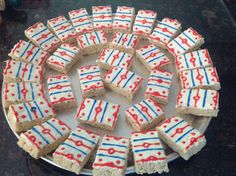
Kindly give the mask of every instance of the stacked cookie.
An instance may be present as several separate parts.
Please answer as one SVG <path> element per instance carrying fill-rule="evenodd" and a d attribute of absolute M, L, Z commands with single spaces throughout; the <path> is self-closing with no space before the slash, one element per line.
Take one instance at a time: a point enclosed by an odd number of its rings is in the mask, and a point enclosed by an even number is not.
<path fill-rule="evenodd" d="M 4 70 L 4 106 L 8 113 L 8 119 L 14 131 L 21 132 L 18 145 L 36 159 L 53 152 L 53 162 L 69 170 L 78 174 L 87 162 L 97 146 L 99 145 L 93 165 L 93 175 L 124 175 L 127 165 L 129 151 L 131 147 L 134 158 L 135 171 L 139 174 L 169 172 L 165 151 L 164 142 L 186 160 L 202 149 L 206 143 L 204 135 L 194 128 L 185 120 L 177 116 L 166 118 L 164 108 L 168 102 L 173 73 L 165 70 L 172 62 L 164 50 L 168 51 L 174 58 L 176 67 L 176 74 L 179 76 L 182 88 L 178 95 L 176 103 L 176 109 L 178 113 L 210 117 L 217 116 L 220 84 L 216 69 L 213 66 L 208 49 L 199 49 L 204 42 L 204 38 L 195 30 L 191 27 L 181 33 L 181 23 L 175 19 L 165 18 L 160 21 L 156 22 L 157 13 L 149 10 L 139 10 L 136 16 L 134 7 L 119 6 L 114 16 L 111 6 L 93 6 L 91 19 L 87 11 L 83 8 L 69 12 L 69 21 L 63 15 L 47 21 L 47 28 L 43 23 L 39 22 L 25 30 L 25 34 L 29 41 L 20 40 L 13 48 L 9 54 L 11 59 L 6 61 L 6 66 Z M 106 95 L 106 88 L 132 100 L 139 91 L 143 82 L 143 78 L 134 72 L 130 70 L 135 56 L 149 72 L 149 76 L 143 100 L 133 105 L 125 111 L 127 121 L 134 131 L 129 138 L 106 135 L 100 140 L 100 135 L 78 126 L 73 132 L 66 123 L 56 118 L 56 114 L 65 109 L 77 107 L 76 98 L 68 74 L 75 63 L 87 55 L 101 53 L 95 64 L 79 67 L 78 72 L 83 100 L 78 107 L 76 119 L 81 123 L 111 131 L 115 129 L 121 105 L 102 100 L 94 99 Z M 45 93 L 43 82 L 45 64 L 51 69 L 61 73 L 47 77 L 47 85 L 48 99 Z M 137 49 L 140 40 L 147 40 L 151 43 Z M 107 34 L 114 32 L 112 39 L 108 42 Z M 105 71 L 105 76 L 102 75 L 101 71 Z"/>

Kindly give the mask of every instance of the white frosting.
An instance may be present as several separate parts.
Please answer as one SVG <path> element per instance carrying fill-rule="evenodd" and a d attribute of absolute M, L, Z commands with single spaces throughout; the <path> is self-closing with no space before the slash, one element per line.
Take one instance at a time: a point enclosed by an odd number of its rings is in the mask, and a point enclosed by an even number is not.
<path fill-rule="evenodd" d="M 29 42 L 27 42 L 23 40 L 18 40 L 20 41 L 16 44 L 14 46 L 9 54 L 10 57 L 15 60 L 19 60 L 25 62 L 34 64 L 39 65 L 43 65 L 46 59 L 48 58 L 49 54 L 41 49 L 35 46 Z"/>
<path fill-rule="evenodd" d="M 93 28 L 93 26 L 86 9 L 84 8 L 79 8 L 81 9 L 71 11 L 67 14 L 69 14 L 69 17 L 75 30 L 78 34 L 82 34 L 92 30 Z"/>
<path fill-rule="evenodd" d="M 57 47 L 58 44 L 60 44 L 60 40 L 56 37 L 54 36 L 52 32 L 50 32 L 46 26 L 43 23 L 39 22 L 26 29 L 25 32 L 27 38 L 28 36 L 29 40 L 30 40 L 45 51 L 47 51 L 49 52 L 53 50 Z"/>
<path fill-rule="evenodd" d="M 92 6 L 93 21 L 93 25 L 95 29 L 101 29 L 112 28 L 112 10 L 111 6 Z"/>
<path fill-rule="evenodd" d="M 116 45 L 119 46 L 123 47 L 127 49 L 134 49 L 137 45 L 138 41 L 138 37 L 136 35 L 132 34 L 127 34 L 119 32 L 116 32 L 113 37 L 112 40 L 112 42 L 111 43 Z"/>

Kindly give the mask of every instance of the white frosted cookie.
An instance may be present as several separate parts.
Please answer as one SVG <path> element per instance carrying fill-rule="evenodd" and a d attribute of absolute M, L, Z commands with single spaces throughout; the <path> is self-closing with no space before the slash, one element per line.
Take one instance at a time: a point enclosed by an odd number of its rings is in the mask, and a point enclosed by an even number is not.
<path fill-rule="evenodd" d="M 131 33 L 132 31 L 132 27 L 135 15 L 135 9 L 132 7 L 122 6 L 118 6 L 113 20 L 113 32 L 118 32 Z"/>
<path fill-rule="evenodd" d="M 97 100 L 89 98 L 85 98 L 78 109 L 76 117 L 78 121 L 84 123 L 97 127 L 108 130 L 114 130 L 119 114 L 120 105 L 111 103 L 106 101 L 101 100 Z"/>
<path fill-rule="evenodd" d="M 217 116 L 219 109 L 219 92 L 214 90 L 200 89 L 181 89 L 183 90 L 179 91 L 177 98 L 176 107 L 177 112 L 185 114 L 193 114 L 198 116 L 202 116 L 215 117 Z"/>
<path fill-rule="evenodd" d="M 44 64 L 46 60 L 49 56 L 48 52 L 46 52 L 32 44 L 29 41 L 27 42 L 23 40 L 18 40 L 20 41 L 16 44 L 14 46 L 9 54 L 8 54 L 13 60 L 20 61 L 37 65 L 44 65 Z"/>
<path fill-rule="evenodd" d="M 136 16 L 135 21 L 133 27 L 133 33 L 139 35 L 141 37 L 146 37 L 150 34 L 151 34 L 153 28 L 156 21 L 156 19 L 157 13 L 153 11 L 147 10 L 139 10 Z"/>
<path fill-rule="evenodd" d="M 136 57 L 143 63 L 146 68 L 150 71 L 153 69 L 159 69 L 164 67 L 171 63 L 171 60 L 159 49 L 154 45 L 152 44 L 150 44 L 136 50 Z"/>
<path fill-rule="evenodd" d="M 131 135 L 131 141 L 133 154 L 134 158 L 135 172 L 138 174 L 145 174 L 145 173 L 149 174 L 153 174 L 157 172 L 160 174 L 160 173 L 165 172 L 169 172 L 167 160 L 165 152 L 162 143 L 156 130 L 150 130 L 152 131 L 138 132 L 133 132 Z"/>
<path fill-rule="evenodd" d="M 128 70 L 118 67 L 112 67 L 106 74 L 103 79 L 104 83 L 104 85 L 112 90 L 117 93 L 126 97 L 130 100 L 132 100 L 137 92 L 141 87 L 143 79 L 143 78 Z"/>
<path fill-rule="evenodd" d="M 38 125 L 56 116 L 55 112 L 51 105 L 46 98 L 41 97 L 32 101 L 20 103 L 21 104 L 14 104 L 9 106 L 9 110 L 7 116 L 11 125 L 15 132 L 18 132 L 25 131 L 31 128 L 36 125 Z"/>
<path fill-rule="evenodd" d="M 100 67 L 106 70 L 112 69 L 110 68 L 114 66 L 124 68 L 129 70 L 132 65 L 133 61 L 133 57 L 134 58 L 132 54 L 126 53 L 118 50 L 110 49 L 103 49 L 103 50 L 100 56 L 98 57 L 97 62 Z"/>
<path fill-rule="evenodd" d="M 47 63 L 48 67 L 56 71 L 61 72 L 67 74 L 70 70 L 73 65 L 82 57 L 82 55 L 79 48 L 72 45 L 68 43 L 64 43 L 66 44 L 62 44 L 47 60 Z"/>
<path fill-rule="evenodd" d="M 92 10 L 93 24 L 95 30 L 104 30 L 104 32 L 108 33 L 112 32 L 112 10 L 111 6 L 92 6 Z"/>
<path fill-rule="evenodd" d="M 130 142 L 129 138 L 111 136 L 107 135 L 105 135 L 102 140 L 97 152 L 95 160 L 93 164 L 93 170 L 92 172 L 94 176 L 105 176 L 109 175 L 124 176 L 127 165 L 127 160 L 130 146 Z"/>
<path fill-rule="evenodd" d="M 148 37 L 149 41 L 155 45 L 165 49 L 167 44 L 181 32 L 181 23 L 177 20 L 175 19 L 171 19 L 166 17 L 161 20 L 163 21 L 158 22 L 152 33 L 153 34 L 148 35 Z"/>
<path fill-rule="evenodd" d="M 203 135 L 196 129 L 190 126 L 190 124 L 186 122 L 186 121 L 179 117 L 173 117 L 166 120 L 161 124 L 157 127 L 158 133 L 160 138 L 166 143 L 184 159 L 187 160 L 192 156 L 197 153 L 205 146 L 206 142 L 204 135 Z"/>
<path fill-rule="evenodd" d="M 72 43 L 76 41 L 75 39 L 77 36 L 77 34 L 74 29 L 70 22 L 63 16 L 57 16 L 59 17 L 53 18 L 47 21 L 47 25 L 50 30 L 62 41 L 60 42 L 72 42 Z"/>
<path fill-rule="evenodd" d="M 83 66 L 78 69 L 78 72 L 80 83 L 82 94 L 83 98 L 88 97 L 102 96 L 105 94 L 105 90 L 101 76 L 101 72 L 99 66 L 97 65 L 91 65 L 87 66 Z"/>
<path fill-rule="evenodd" d="M 83 33 L 85 34 L 81 35 L 77 38 L 78 45 L 82 50 L 83 55 L 87 55 L 95 53 L 100 52 L 107 46 L 107 39 L 103 30 L 99 30 L 101 31 L 96 31 L 88 33 Z"/>
<path fill-rule="evenodd" d="M 92 132 L 77 126 L 76 130 L 72 131 L 70 135 L 56 150 L 53 154 L 53 161 L 57 164 L 79 175 L 79 174 L 81 170 L 87 162 L 95 148 L 100 138 L 100 136 Z"/>
<path fill-rule="evenodd" d="M 22 82 L 20 81 L 29 82 L 37 82 L 41 83 L 43 80 L 43 76 L 44 68 L 45 67 L 32 64 L 19 61 L 12 60 L 8 60 L 7 59 L 5 68 L 3 72 L 4 80 L 5 83 L 14 82 Z"/>
<path fill-rule="evenodd" d="M 73 93 L 72 86 L 70 82 L 69 77 L 64 75 L 53 75 L 55 76 L 50 76 L 47 78 L 48 92 L 51 104 L 57 110 L 61 110 L 69 108 L 75 107 L 77 103 Z"/>
<path fill-rule="evenodd" d="M 172 80 L 172 78 L 173 74 L 167 71 L 156 70 L 152 70 L 148 79 L 147 86 L 144 97 L 145 97 L 145 99 L 153 97 L 152 98 L 157 102 L 163 104 L 167 104 L 168 100 L 169 92 Z"/>
<path fill-rule="evenodd" d="M 135 50 L 138 43 L 138 36 L 133 34 L 129 34 L 118 32 L 116 32 L 112 38 L 112 40 L 110 44 L 110 47 L 113 49 L 118 49 L 118 50 L 132 54 L 135 54 Z"/>
<path fill-rule="evenodd" d="M 33 158 L 38 159 L 42 156 L 43 156 L 51 152 L 57 148 L 69 135 L 71 130 L 69 126 L 68 126 L 63 122 L 57 118 L 53 118 L 41 124 L 33 127 L 29 130 L 21 134 L 17 143 L 20 147 L 32 156 Z"/>
<path fill-rule="evenodd" d="M 207 49 L 201 49 L 196 51 L 195 51 L 181 55 L 177 56 L 177 58 L 175 60 L 177 73 L 179 74 L 181 71 L 190 70 L 197 68 L 209 67 L 213 65 L 210 55 Z"/>
<path fill-rule="evenodd" d="M 204 44 L 204 38 L 195 30 L 191 27 L 184 31 L 170 42 L 168 43 L 166 47 L 171 54 L 176 58 L 178 56 L 191 51 L 197 49 L 203 44 Z"/>
<path fill-rule="evenodd" d="M 142 131 L 147 130 L 155 126 L 163 120 L 165 119 L 165 113 L 161 106 L 156 103 L 152 98 L 148 98 L 150 99 L 146 99 L 134 105 L 125 111 L 127 121 L 128 121 L 133 128 L 134 131 L 138 131 L 138 132 Z"/>
<path fill-rule="evenodd" d="M 73 10 L 68 13 L 69 15 L 70 20 L 74 28 L 78 35 L 80 35 L 84 33 L 91 32 L 89 31 L 93 30 L 93 26 L 89 16 L 86 9 L 85 8 L 81 8 L 77 10 Z"/>
<path fill-rule="evenodd" d="M 59 39 L 50 31 L 49 30 L 43 23 L 39 22 L 36 23 L 25 30 L 25 35 L 31 42 L 45 51 L 49 52 L 53 52 L 60 44 L 61 43 Z"/>
<path fill-rule="evenodd" d="M 209 67 L 205 68 L 197 68 L 192 70 L 188 70 L 180 72 L 180 81 L 183 89 L 196 88 L 206 88 L 210 89 L 219 90 L 221 86 L 220 87 L 220 83 L 218 75 L 215 67 Z"/>
<path fill-rule="evenodd" d="M 8 108 L 10 104 L 16 104 L 18 103 L 31 101 L 39 97 L 44 96 L 44 90 L 42 84 L 38 83 L 24 82 L 14 82 L 10 83 L 4 83 L 3 88 L 3 99 L 4 97 L 3 106 L 4 108 Z"/>

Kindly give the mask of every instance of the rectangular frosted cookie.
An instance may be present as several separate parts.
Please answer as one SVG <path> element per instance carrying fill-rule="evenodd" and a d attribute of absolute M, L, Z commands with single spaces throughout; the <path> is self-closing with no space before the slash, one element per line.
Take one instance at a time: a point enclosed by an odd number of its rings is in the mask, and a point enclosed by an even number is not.
<path fill-rule="evenodd" d="M 80 83 L 83 98 L 88 97 L 101 96 L 105 94 L 105 90 L 103 82 L 101 77 L 101 73 L 100 69 L 98 65 L 91 65 L 87 66 L 83 66 L 78 69 L 78 72 Z"/>
<path fill-rule="evenodd" d="M 118 32 L 116 32 L 112 38 L 112 40 L 110 44 L 110 47 L 113 49 L 118 49 L 118 50 L 132 54 L 135 54 L 135 50 L 138 43 L 138 36 L 133 34 L 129 34 Z"/>
<path fill-rule="evenodd" d="M 168 100 L 169 92 L 172 80 L 172 78 L 173 74 L 169 72 L 165 71 L 157 70 L 152 70 L 148 79 L 147 86 L 144 97 L 145 97 L 145 99 L 153 97 L 152 98 L 157 102 L 163 104 L 167 104 Z"/>
<path fill-rule="evenodd" d="M 151 34 L 153 28 L 156 21 L 156 16 L 157 16 L 156 12 L 148 10 L 139 10 L 135 19 L 135 21 L 133 27 L 133 33 L 139 35 L 141 37 L 146 37 L 150 34 Z"/>
<path fill-rule="evenodd" d="M 77 38 L 78 45 L 82 50 L 83 55 L 87 55 L 95 53 L 100 52 L 106 47 L 107 47 L 107 39 L 103 30 L 99 30 L 101 31 L 96 31 L 88 33 L 81 35 Z"/>
<path fill-rule="evenodd" d="M 137 92 L 141 87 L 143 79 L 143 78 L 128 70 L 118 67 L 112 67 L 106 74 L 103 79 L 105 86 L 109 88 L 115 92 L 126 97 L 130 100 L 132 100 Z"/>
<path fill-rule="evenodd" d="M 104 30 L 104 32 L 108 33 L 112 32 L 112 10 L 111 6 L 92 6 L 93 25 L 95 30 Z"/>
<path fill-rule="evenodd" d="M 186 122 L 186 121 L 179 117 L 174 117 L 167 119 L 157 127 L 158 133 L 160 138 L 166 143 L 184 159 L 187 160 L 192 156 L 197 153 L 205 146 L 206 142 L 204 135 L 203 135 L 196 129 L 190 126 L 190 124 Z"/>
<path fill-rule="evenodd" d="M 3 104 L 4 108 L 8 108 L 10 104 L 16 104 L 18 103 L 31 101 L 35 99 L 44 95 L 44 90 L 42 84 L 38 83 L 24 82 L 14 82 L 10 83 L 4 83 L 3 88 L 3 94 L 4 102 Z"/>
<path fill-rule="evenodd" d="M 5 70 L 4 68 L 3 74 L 4 78 L 4 82 L 8 83 L 9 82 L 22 82 L 20 81 L 29 82 L 37 82 L 41 83 L 43 80 L 43 76 L 44 68 L 45 67 L 32 64 L 19 61 L 16 61 L 11 59 L 11 60 L 4 61 L 6 62 Z"/>
<path fill-rule="evenodd" d="M 197 68 L 209 67 L 213 65 L 210 55 L 207 49 L 202 49 L 195 51 L 181 55 L 177 56 L 175 60 L 177 73 L 179 74 L 181 71 L 190 70 Z"/>
<path fill-rule="evenodd" d="M 176 107 L 177 112 L 185 114 L 193 114 L 199 116 L 203 116 L 216 117 L 218 113 L 219 109 L 219 95 L 218 91 L 213 90 L 201 89 L 181 89 L 183 90 L 179 91 L 177 98 Z"/>
<path fill-rule="evenodd" d="M 68 43 L 64 43 L 66 44 L 62 44 L 47 60 L 47 63 L 48 67 L 56 71 L 61 72 L 67 74 L 70 70 L 73 65 L 77 62 L 80 57 L 81 59 L 81 53 L 79 48 L 72 45 Z"/>
<path fill-rule="evenodd" d="M 134 19 L 135 11 L 136 10 L 132 7 L 122 6 L 118 6 L 113 20 L 113 32 L 118 32 L 131 33 L 132 31 L 132 27 Z"/>
<path fill-rule="evenodd" d="M 55 75 L 53 76 L 49 76 L 47 79 L 48 90 L 49 96 L 50 101 L 53 107 L 58 110 L 63 109 L 71 108 L 76 106 L 76 100 L 73 93 L 72 86 L 70 82 L 69 77 L 64 75 Z"/>
<path fill-rule="evenodd" d="M 77 36 L 77 34 L 74 29 L 70 22 L 63 16 L 59 16 L 55 18 L 53 18 L 47 21 L 47 25 L 50 30 L 62 41 L 60 42 L 73 42 L 77 41 L 75 39 Z"/>
<path fill-rule="evenodd" d="M 20 41 L 16 44 L 14 46 L 9 54 L 8 54 L 13 60 L 20 61 L 37 65 L 44 65 L 44 64 L 46 60 L 49 56 L 48 52 L 46 52 L 32 44 L 29 41 L 27 42 L 23 40 L 18 40 Z"/>
<path fill-rule="evenodd" d="M 89 98 L 85 98 L 78 109 L 76 117 L 77 118 L 79 122 L 85 123 L 90 125 L 108 130 L 114 130 L 119 114 L 120 105 L 111 103 L 106 101 L 101 100 L 97 100 Z"/>
<path fill-rule="evenodd" d="M 50 31 L 49 30 L 43 23 L 39 22 L 37 23 L 36 23 L 25 30 L 25 35 L 31 42 L 45 51 L 50 52 L 54 51 L 60 44 L 61 43 L 59 39 Z"/>
<path fill-rule="evenodd" d="M 69 135 L 71 130 L 69 126 L 68 126 L 63 122 L 57 118 L 53 118 L 41 124 L 33 127 L 29 130 L 21 134 L 17 143 L 20 147 L 32 156 L 33 158 L 38 159 L 42 156 L 43 156 L 51 152 L 57 148 Z"/>
<path fill-rule="evenodd" d="M 77 127 L 76 130 L 72 131 L 70 135 L 56 150 L 53 154 L 53 161 L 57 164 L 68 170 L 73 172 L 79 175 L 79 174 L 81 170 L 87 162 L 95 148 L 100 138 L 100 136 L 90 131 L 84 129 L 80 127 Z"/>
<path fill-rule="evenodd" d="M 25 131 L 31 128 L 36 125 L 40 124 L 56 116 L 55 112 L 51 105 L 46 98 L 41 97 L 32 101 L 20 103 L 21 104 L 14 104 L 9 106 L 9 110 L 7 116 L 14 131 L 17 132 Z"/>
<path fill-rule="evenodd" d="M 142 131 L 147 130 L 155 126 L 159 123 L 165 119 L 165 115 L 164 111 L 161 106 L 156 103 L 152 98 L 148 98 L 150 99 L 146 99 L 140 102 L 135 104 L 131 107 L 125 111 L 127 121 L 128 121 L 133 128 L 134 131 L 138 131 L 138 132 Z"/>
<path fill-rule="evenodd" d="M 70 20 L 73 26 L 75 31 L 76 31 L 78 35 L 80 35 L 84 33 L 91 32 L 89 31 L 93 30 L 93 26 L 89 16 L 86 9 L 84 8 L 79 8 L 81 9 L 71 11 L 68 13 L 69 15 Z"/>
<path fill-rule="evenodd" d="M 124 176 L 127 165 L 127 160 L 129 152 L 130 145 L 130 141 L 129 138 L 111 136 L 107 135 L 105 135 L 102 140 L 97 152 L 95 160 L 93 164 L 93 170 L 92 172 L 94 176 L 105 176 L 109 175 Z"/>
<path fill-rule="evenodd" d="M 97 62 L 100 67 L 106 70 L 112 69 L 110 68 L 114 66 L 124 68 L 129 70 L 132 65 L 133 61 L 133 55 L 128 53 L 123 52 L 118 50 L 112 49 L 104 49 L 101 54 L 98 58 Z"/>
<path fill-rule="evenodd" d="M 199 48 L 203 43 L 204 45 L 204 38 L 195 30 L 191 27 L 184 31 L 170 42 L 168 43 L 166 47 L 171 54 L 175 57 L 176 57 L 183 54 Z"/>
<path fill-rule="evenodd" d="M 219 78 L 215 67 L 209 67 L 205 68 L 197 68 L 192 70 L 188 70 L 180 72 L 180 81 L 183 89 L 201 88 L 206 88 L 211 89 L 218 90 L 221 88 Z"/>
<path fill-rule="evenodd" d="M 174 19 L 172 19 L 165 17 L 162 21 L 158 22 L 152 33 L 153 34 L 148 35 L 148 37 L 149 41 L 157 46 L 161 47 L 162 48 L 166 48 L 166 45 L 181 32 L 181 24 L 178 20 Z"/>
<path fill-rule="evenodd" d="M 140 132 L 133 132 L 131 135 L 131 141 L 134 158 L 135 172 L 138 174 L 145 174 L 145 173 L 149 174 L 153 174 L 157 172 L 160 174 L 163 172 L 169 172 L 168 165 L 164 149 L 162 143 L 156 130 L 150 130 L 152 131 Z"/>
<path fill-rule="evenodd" d="M 171 60 L 159 49 L 153 44 L 150 44 L 136 50 L 136 57 L 143 63 L 146 68 L 150 71 L 153 69 L 158 69 L 162 68 L 171 63 Z"/>

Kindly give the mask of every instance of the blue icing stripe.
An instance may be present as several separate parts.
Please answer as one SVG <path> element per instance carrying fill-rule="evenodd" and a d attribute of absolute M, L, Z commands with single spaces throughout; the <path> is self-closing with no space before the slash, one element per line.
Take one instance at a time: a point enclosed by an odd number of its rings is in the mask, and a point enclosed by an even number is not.
<path fill-rule="evenodd" d="M 16 75 L 16 77 L 17 79 L 21 70 L 22 64 L 22 62 L 20 62 L 18 68 Z"/>
<path fill-rule="evenodd" d="M 63 91 L 59 91 L 48 94 L 51 95 L 49 96 L 59 94 L 63 93 L 72 92 L 72 90 L 67 90 Z"/>
<path fill-rule="evenodd" d="M 31 44 L 28 42 L 27 45 L 26 49 L 24 51 L 20 56 L 21 58 L 25 53 L 27 50 L 28 52 L 28 48 L 29 48 Z"/>
<path fill-rule="evenodd" d="M 130 23 L 128 22 L 132 22 L 130 20 L 118 19 L 115 18 L 114 21 L 126 22 Z"/>
<path fill-rule="evenodd" d="M 180 121 L 171 127 L 167 130 L 164 132 L 167 133 L 171 131 L 171 130 L 180 124 L 184 122 L 184 120 L 182 120 Z"/>
<path fill-rule="evenodd" d="M 83 25 L 91 24 L 91 22 L 84 22 L 86 23 L 81 23 L 76 25 L 72 25 L 76 28 L 76 27 L 85 26 Z"/>
<path fill-rule="evenodd" d="M 205 106 L 207 94 L 207 89 L 205 89 L 203 100 L 202 106 L 204 109 Z"/>
<path fill-rule="evenodd" d="M 156 18 L 146 17 L 140 16 L 136 16 L 136 18 L 148 19 L 153 20 Z"/>
<path fill-rule="evenodd" d="M 170 89 L 170 87 L 162 86 L 164 85 L 154 84 L 149 83 L 146 85 L 150 86 L 159 87 L 167 89 Z"/>
<path fill-rule="evenodd" d="M 133 13 L 129 12 L 116 12 L 116 14 L 130 14 L 131 15 Z"/>
<path fill-rule="evenodd" d="M 181 136 L 175 141 L 176 143 L 180 141 L 182 139 L 188 134 L 195 129 L 193 128 L 192 128 L 189 130 Z"/>
<path fill-rule="evenodd" d="M 95 34 L 99 43 L 102 43 L 98 35 L 98 33 L 99 32 L 95 31 Z"/>
<path fill-rule="evenodd" d="M 78 54 L 66 48 L 62 47 L 60 49 L 68 52 L 75 55 Z"/>
<path fill-rule="evenodd" d="M 88 39 L 86 32 L 84 35 L 86 40 L 89 45 L 90 45 L 90 43 Z"/>
<path fill-rule="evenodd" d="M 87 120 L 89 120 L 91 115 L 93 111 L 93 109 L 97 101 L 98 100 L 94 100 L 93 104 L 90 110 L 89 114 L 87 118 Z"/>
<path fill-rule="evenodd" d="M 111 83 L 114 81 L 123 69 L 121 67 L 120 69 L 112 80 Z"/>
<path fill-rule="evenodd" d="M 155 30 L 154 31 L 154 32 L 162 35 L 168 38 L 172 37 L 171 36 L 159 31 Z"/>
<path fill-rule="evenodd" d="M 33 35 L 32 34 L 32 38 L 33 38 L 39 34 L 45 32 L 43 31 L 49 30 L 45 27 L 44 29 Z"/>
<path fill-rule="evenodd" d="M 119 144 L 106 143 L 102 143 L 101 146 L 103 145 L 106 146 L 114 146 L 123 148 L 127 148 L 127 146 Z"/>
<path fill-rule="evenodd" d="M 29 75 L 28 76 L 28 80 L 30 80 L 33 68 L 34 65 L 32 64 L 30 68 Z"/>
<path fill-rule="evenodd" d="M 123 86 L 124 89 L 129 82 L 135 75 L 133 72 L 132 74 L 128 79 Z"/>
<path fill-rule="evenodd" d="M 149 50 L 141 54 L 144 55 L 145 55 L 153 51 L 157 50 L 156 46 L 155 48 Z"/>
<path fill-rule="evenodd" d="M 31 63 L 39 52 L 40 50 L 40 48 L 37 48 L 37 50 L 31 58 L 30 61 Z"/>
<path fill-rule="evenodd" d="M 196 51 L 197 53 L 200 66 L 203 66 L 199 52 L 199 50 Z"/>
<path fill-rule="evenodd" d="M 112 22 L 112 20 L 95 20 L 92 22 Z"/>
<path fill-rule="evenodd" d="M 165 56 L 164 54 L 160 56 L 159 56 L 148 61 L 148 63 L 150 63 L 161 58 Z"/>
<path fill-rule="evenodd" d="M 48 41 L 56 37 L 52 35 L 52 36 L 47 39 L 38 45 L 40 45 L 41 46 Z"/>
<path fill-rule="evenodd" d="M 111 15 L 111 13 L 109 12 L 93 12 L 93 15 L 97 15 L 102 14 L 107 15 Z"/>
<path fill-rule="evenodd" d="M 109 59 L 114 52 L 116 50 L 112 50 L 112 53 L 111 51 L 105 62 L 107 63 Z"/>
<path fill-rule="evenodd" d="M 55 28 L 62 25 L 66 23 L 68 23 L 68 21 L 64 21 L 60 23 L 53 26 L 51 27 Z"/>
<path fill-rule="evenodd" d="M 103 81 L 100 79 L 96 80 L 92 80 L 83 82 L 81 82 L 81 84 L 85 84 L 89 83 Z"/>
<path fill-rule="evenodd" d="M 62 81 L 55 82 L 49 83 L 48 82 L 48 86 L 51 85 L 60 84 L 61 83 L 65 83 L 70 82 L 68 80 L 64 80 Z"/>
<path fill-rule="evenodd" d="M 32 99 L 33 101 L 35 97 L 34 96 L 34 90 L 33 85 L 34 84 L 30 83 L 31 91 Z"/>
<path fill-rule="evenodd" d="M 190 101 L 192 90 L 191 88 L 189 91 L 187 102 L 187 107 L 191 106 L 190 105 Z"/>
<path fill-rule="evenodd" d="M 158 113 L 147 103 L 144 99 L 143 103 L 157 116 L 158 116 Z"/>
<path fill-rule="evenodd" d="M 147 138 L 133 139 L 134 143 L 135 142 L 147 140 L 155 140 L 160 138 L 156 137 L 150 137 L 152 138 Z"/>
<path fill-rule="evenodd" d="M 103 120 L 108 106 L 108 102 L 106 102 L 105 108 L 104 108 L 102 116 L 100 120 L 100 122 L 101 124 Z"/>
<path fill-rule="evenodd" d="M 152 27 L 148 26 L 147 26 L 139 24 L 135 24 L 134 26 L 137 26 L 145 28 L 149 28 L 150 29 Z"/>
<path fill-rule="evenodd" d="M 160 150 L 158 151 L 163 150 L 165 149 L 162 148 L 148 148 L 144 149 L 134 150 L 135 153 L 146 151 L 155 151 Z"/>
<path fill-rule="evenodd" d="M 118 42 L 119 44 L 124 35 L 124 33 L 122 33 L 118 41 L 117 40 L 117 44 Z"/>
<path fill-rule="evenodd" d="M 195 87 L 195 83 L 193 74 L 193 70 L 190 70 L 191 78 L 192 83 L 193 87 Z"/>
<path fill-rule="evenodd" d="M 18 99 L 20 100 L 21 99 L 21 95 L 20 86 L 19 84 L 21 83 L 17 82 L 17 87 Z M 23 82 L 22 84 L 24 84 Z"/>
<path fill-rule="evenodd" d="M 69 147 L 82 153 L 83 153 L 86 157 L 87 153 L 77 147 L 75 147 L 65 142 L 61 144 Z"/>
<path fill-rule="evenodd" d="M 126 53 L 123 53 L 123 54 L 116 66 L 119 66 L 124 57 Z"/>
<path fill-rule="evenodd" d="M 46 123 L 50 126 L 61 136 L 63 136 L 63 135 L 53 124 L 48 121 L 44 122 Z"/>
<path fill-rule="evenodd" d="M 44 118 L 44 115 L 42 111 L 38 105 L 36 101 L 32 102 L 34 103 L 38 110 L 42 118 L 43 116 Z"/>
<path fill-rule="evenodd" d="M 40 136 L 43 140 L 44 141 L 48 144 L 50 144 L 50 143 L 38 130 L 34 127 L 30 130 L 32 130 Z"/>
<path fill-rule="evenodd" d="M 137 105 L 132 106 L 140 113 L 147 122 L 149 122 L 148 118 L 144 115 L 142 111 L 139 110 L 136 106 Z"/>
<path fill-rule="evenodd" d="M 84 14 L 79 16 L 73 17 L 70 19 L 73 20 L 84 17 L 88 17 L 88 14 Z"/>
<path fill-rule="evenodd" d="M 186 56 L 186 54 L 184 54 L 185 63 L 187 68 L 189 68 L 189 66 Z"/>
<path fill-rule="evenodd" d="M 108 155 L 99 153 L 95 155 L 103 157 L 115 158 L 123 160 L 125 160 L 125 158 L 123 157 L 112 155 Z"/>
<path fill-rule="evenodd" d="M 150 75 L 150 77 L 158 78 L 167 80 L 171 81 L 173 79 L 166 77 L 154 75 Z"/>
<path fill-rule="evenodd" d="M 186 37 L 193 43 L 195 44 L 195 41 L 186 34 L 183 32 L 182 34 Z"/>
<path fill-rule="evenodd" d="M 68 28 L 70 29 L 64 30 L 58 33 L 58 35 L 60 35 L 69 31 L 73 31 L 73 27 Z"/>
<path fill-rule="evenodd" d="M 182 45 L 178 43 L 176 39 L 173 39 L 173 40 L 184 52 L 186 50 Z"/>
<path fill-rule="evenodd" d="M 73 132 L 72 131 L 71 135 L 81 139 L 86 140 L 86 141 L 91 143 L 92 144 L 96 145 L 96 142 L 93 141 L 83 136 L 76 134 Z"/>
<path fill-rule="evenodd" d="M 128 46 L 129 46 L 134 36 L 132 33 L 132 36 L 131 36 L 129 41 L 127 45 Z"/>
<path fill-rule="evenodd" d="M 25 108 L 30 119 L 31 120 L 33 120 L 33 118 L 26 104 L 24 102 L 23 105 Z"/>
<path fill-rule="evenodd" d="M 208 75 L 206 71 L 206 68 L 203 68 L 203 69 L 205 76 L 207 84 L 208 86 L 209 84 L 209 80 Z"/>
<path fill-rule="evenodd" d="M 96 71 L 89 72 L 81 73 L 80 72 L 80 76 L 82 76 L 90 74 L 99 73 L 101 71 L 98 70 Z"/>
<path fill-rule="evenodd" d="M 175 28 L 167 24 L 160 22 L 159 23 L 159 24 L 170 28 L 174 30 L 177 30 L 177 28 Z"/>

